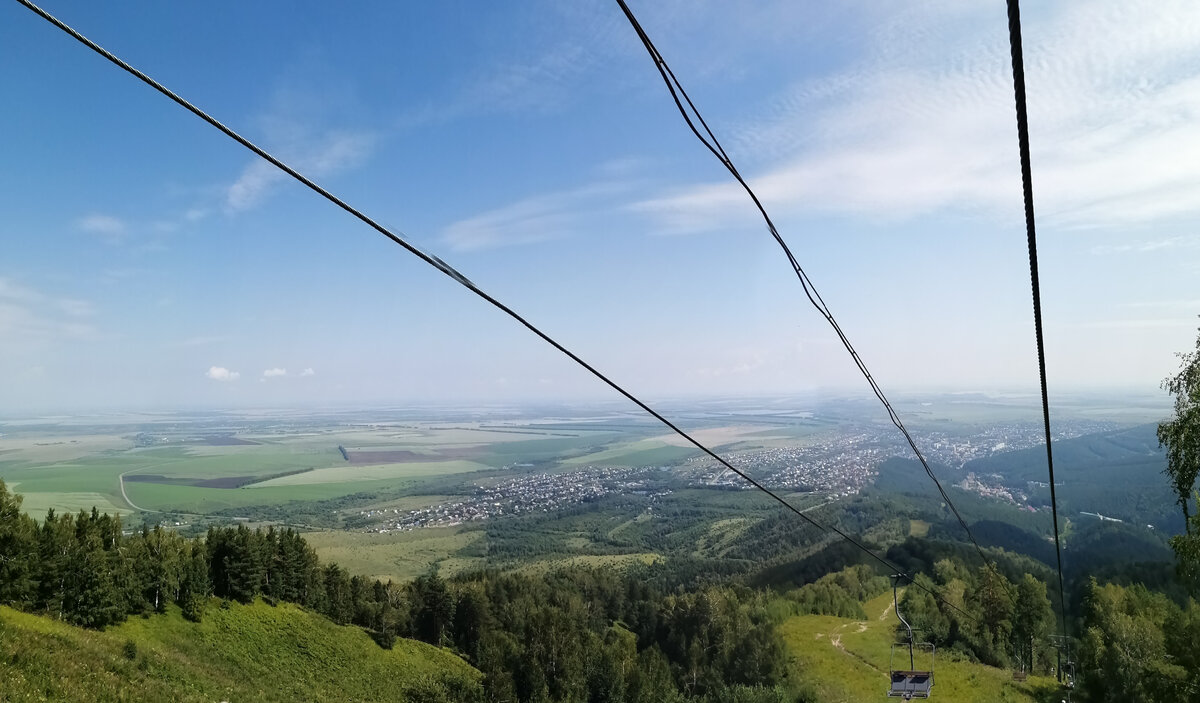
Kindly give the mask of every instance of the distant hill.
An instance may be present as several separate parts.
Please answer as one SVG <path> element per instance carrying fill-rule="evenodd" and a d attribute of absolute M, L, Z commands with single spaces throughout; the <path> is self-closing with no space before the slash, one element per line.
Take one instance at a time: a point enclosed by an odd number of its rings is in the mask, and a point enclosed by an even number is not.
<path fill-rule="evenodd" d="M 1117 518 L 1141 526 L 1152 524 L 1158 529 L 1173 532 L 1183 530 L 1182 519 L 1176 506 L 1174 496 L 1164 475 L 1165 457 L 1157 442 L 1154 423 L 1121 430 L 1094 434 L 1056 442 L 1053 446 L 1059 509 L 1074 519 L 1077 513 L 1089 512 Z M 1002 453 L 968 462 L 962 471 L 982 476 L 993 474 L 1001 476 L 1006 485 L 1026 491 L 1034 504 L 1050 502 L 1045 451 L 1044 446 Z"/>
<path fill-rule="evenodd" d="M 262 602 L 217 608 L 215 600 L 201 623 L 188 622 L 173 605 L 166 615 L 132 619 L 103 631 L 85 630 L 52 619 L 0 607 L 0 699 L 38 701 L 415 701 L 423 702 L 477 700 L 482 696 L 478 672 L 453 654 L 417 641 L 399 639 L 392 650 L 383 650 L 359 627 L 335 625 L 325 618 L 287 603 L 272 607 Z"/>

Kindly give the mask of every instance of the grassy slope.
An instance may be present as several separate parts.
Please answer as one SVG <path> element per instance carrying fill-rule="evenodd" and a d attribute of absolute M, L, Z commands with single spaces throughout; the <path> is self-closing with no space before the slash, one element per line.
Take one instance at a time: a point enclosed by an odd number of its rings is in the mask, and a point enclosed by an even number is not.
<path fill-rule="evenodd" d="M 0 701 L 295 701 L 404 700 L 408 691 L 436 686 L 440 680 L 478 681 L 479 673 L 454 655 L 419 642 L 398 639 L 393 650 L 382 650 L 359 628 L 339 626 L 287 603 L 274 607 L 261 603 L 245 606 L 233 603 L 228 610 L 212 606 L 201 624 L 189 623 L 174 608 L 166 615 L 134 619 L 103 632 L 84 630 L 48 618 L 0 608 Z M 136 643 L 136 657 L 130 660 L 123 651 L 129 641 Z"/>
<path fill-rule="evenodd" d="M 444 577 L 460 570 L 483 567 L 482 560 L 475 557 L 461 557 L 458 553 L 486 535 L 483 531 L 456 526 L 427 528 L 397 533 L 382 534 L 342 531 L 342 530 L 305 533 L 304 538 L 324 563 L 336 563 L 353 573 L 366 575 L 379 580 L 408 581 L 426 572 L 436 563 Z"/>
<path fill-rule="evenodd" d="M 822 703 L 856 703 L 860 701 L 886 700 L 890 649 L 896 620 L 891 611 L 892 596 L 890 592 L 863 604 L 869 620 L 863 622 L 830 616 L 810 615 L 789 618 L 780 628 L 791 656 L 794 675 L 812 685 Z M 933 698 L 959 703 L 1026 702 L 1055 700 L 1056 683 L 1051 678 L 1031 677 L 1027 683 L 1013 682 L 1010 672 L 966 661 L 953 661 L 943 654 L 936 659 Z"/>

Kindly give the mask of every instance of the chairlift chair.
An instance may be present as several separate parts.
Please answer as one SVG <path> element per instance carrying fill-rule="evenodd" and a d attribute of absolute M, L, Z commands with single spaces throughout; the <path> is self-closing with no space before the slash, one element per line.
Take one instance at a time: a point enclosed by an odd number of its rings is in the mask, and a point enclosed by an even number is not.
<path fill-rule="evenodd" d="M 893 597 L 895 613 L 907 631 L 907 642 L 893 644 L 891 649 L 890 674 L 890 686 L 886 696 L 909 700 L 930 698 L 934 681 L 934 664 L 936 649 L 931 643 L 916 643 L 911 625 L 903 617 L 898 607 L 897 586 L 899 575 L 894 575 L 893 580 Z M 915 665 L 915 652 L 928 652 L 929 669 L 917 669 Z M 897 652 L 901 653 L 901 663 L 906 649 L 909 668 L 900 670 L 896 666 Z"/>

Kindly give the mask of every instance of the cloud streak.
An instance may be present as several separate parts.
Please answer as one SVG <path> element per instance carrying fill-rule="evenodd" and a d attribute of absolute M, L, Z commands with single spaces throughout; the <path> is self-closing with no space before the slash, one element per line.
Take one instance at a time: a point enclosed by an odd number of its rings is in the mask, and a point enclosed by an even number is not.
<path fill-rule="evenodd" d="M 452 223 L 442 231 L 441 240 L 454 251 L 467 252 L 542 242 L 561 238 L 578 229 L 591 213 L 597 212 L 614 198 L 629 192 L 632 186 L 615 182 L 603 182 L 574 189 L 535 196 Z"/>
<path fill-rule="evenodd" d="M 858 218 L 892 220 L 951 210 L 991 214 L 1019 209 L 1020 188 L 1010 68 L 1002 8 L 950 5 L 883 18 L 866 44 L 874 48 L 854 66 L 824 79 L 797 83 L 736 132 L 734 156 L 765 161 L 765 167 L 747 176 L 767 206 L 780 214 L 830 213 Z M 1035 181 L 1040 215 L 1052 223 L 1079 229 L 1149 223 L 1200 211 L 1200 132 L 1193 127 L 1200 107 L 1200 25 L 1192 7 L 1180 2 L 1093 3 L 1062 6 L 1030 15 L 1026 22 L 1026 56 Z M 665 232 L 688 233 L 728 227 L 750 210 L 743 193 L 722 181 L 699 183 L 642 200 L 631 209 L 653 218 Z"/>
<path fill-rule="evenodd" d="M 6 340 L 4 346 L 10 351 L 37 347 L 56 342 L 76 342 L 95 338 L 98 333 L 90 319 L 95 313 L 94 306 L 88 301 L 49 295 L 19 283 L 9 278 L 0 276 L 0 339 Z"/>
<path fill-rule="evenodd" d="M 279 156 L 291 166 L 311 177 L 325 177 L 350 169 L 364 161 L 373 143 L 373 138 L 364 132 L 332 131 L 312 139 L 304 138 L 294 139 L 280 149 Z M 274 186 L 287 178 L 286 174 L 267 162 L 257 159 L 245 166 L 239 177 L 226 190 L 225 205 L 227 212 L 235 213 L 247 210 L 259 204 L 267 196 Z"/>

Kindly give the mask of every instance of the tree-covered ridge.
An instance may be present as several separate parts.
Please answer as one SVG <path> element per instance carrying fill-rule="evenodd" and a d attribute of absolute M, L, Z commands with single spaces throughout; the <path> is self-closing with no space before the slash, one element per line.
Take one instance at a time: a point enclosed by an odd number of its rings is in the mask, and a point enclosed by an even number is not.
<path fill-rule="evenodd" d="M 0 603 L 93 629 L 103 629 L 136 614 L 162 613 L 175 602 L 189 620 L 202 621 L 213 597 L 249 604 L 259 597 L 269 602 L 292 602 L 324 615 L 337 624 L 355 624 L 367 630 L 383 647 L 391 647 L 398 637 L 409 637 L 453 650 L 482 672 L 486 699 L 498 702 L 658 703 L 662 701 L 778 701 L 798 698 L 785 679 L 783 647 L 764 592 L 733 585 L 665 591 L 653 583 L 602 570 L 573 569 L 535 578 L 518 574 L 481 573 L 449 581 L 432 572 L 407 584 L 385 583 L 350 574 L 335 564 L 323 565 L 301 536 L 290 529 L 211 528 L 203 541 L 192 541 L 158 527 L 124 535 L 119 517 L 96 512 L 47 516 L 41 524 L 20 512 L 21 499 L 0 483 Z M 473 695 L 465 688 L 455 698 Z"/>

